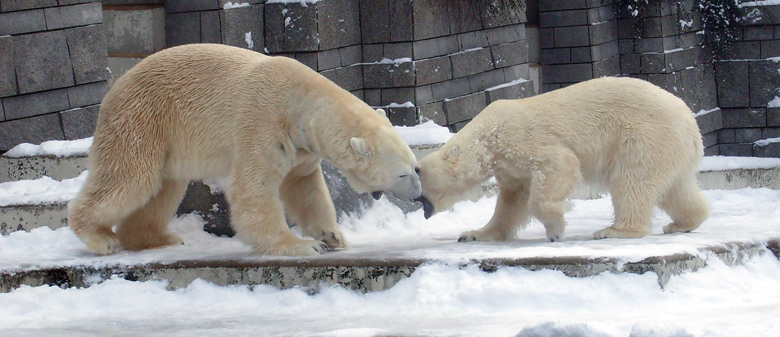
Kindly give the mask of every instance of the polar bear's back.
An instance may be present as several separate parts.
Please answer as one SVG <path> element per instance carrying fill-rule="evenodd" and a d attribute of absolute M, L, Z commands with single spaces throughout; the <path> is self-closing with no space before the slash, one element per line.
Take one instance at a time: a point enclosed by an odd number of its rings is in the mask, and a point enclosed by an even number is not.
<path fill-rule="evenodd" d="M 610 163 L 618 161 L 639 161 L 661 165 L 668 165 L 670 169 L 683 166 L 687 169 L 697 166 L 703 154 L 701 135 L 692 112 L 683 101 L 672 94 L 646 81 L 629 78 L 599 78 L 526 99 L 494 102 L 485 110 L 486 114 L 480 114 L 475 120 L 498 120 L 507 127 L 506 131 L 514 144 L 558 144 L 573 150 L 581 160 L 583 176 L 598 177 Z M 674 157 L 677 163 L 665 163 Z"/>

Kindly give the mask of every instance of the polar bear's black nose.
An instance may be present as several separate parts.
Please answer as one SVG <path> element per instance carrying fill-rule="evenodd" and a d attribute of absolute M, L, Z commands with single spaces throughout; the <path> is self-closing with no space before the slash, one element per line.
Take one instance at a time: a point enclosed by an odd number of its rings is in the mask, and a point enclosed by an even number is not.
<path fill-rule="evenodd" d="M 415 173 L 419 175 L 420 173 L 420 169 L 417 167 L 415 167 Z"/>
<path fill-rule="evenodd" d="M 376 192 L 371 192 L 371 196 L 376 200 L 379 200 L 381 197 L 383 193 L 383 191 L 374 191 Z"/>
<path fill-rule="evenodd" d="M 414 201 L 422 203 L 424 214 L 425 219 L 429 219 L 435 212 L 435 209 L 432 203 L 424 196 L 417 197 Z"/>

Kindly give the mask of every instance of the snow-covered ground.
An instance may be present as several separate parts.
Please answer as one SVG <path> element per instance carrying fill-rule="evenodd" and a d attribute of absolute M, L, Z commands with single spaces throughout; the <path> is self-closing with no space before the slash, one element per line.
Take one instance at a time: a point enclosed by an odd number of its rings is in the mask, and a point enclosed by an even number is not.
<path fill-rule="evenodd" d="M 780 237 L 780 191 L 765 189 L 747 189 L 732 191 L 706 191 L 714 213 L 695 233 L 662 235 L 660 228 L 670 220 L 663 212 L 655 213 L 653 236 L 632 240 L 591 240 L 591 233 L 610 224 L 612 213 L 609 198 L 573 201 L 573 207 L 566 217 L 569 223 L 565 241 L 546 243 L 543 226 L 534 220 L 514 241 L 499 243 L 455 243 L 458 233 L 481 226 L 491 217 L 495 197 L 458 203 L 450 212 L 441 213 L 426 221 L 420 210 L 406 215 L 384 198 L 360 217 L 346 217 L 340 226 L 354 247 L 348 250 L 328 253 L 325 257 L 373 257 L 393 256 L 425 258 L 441 262 L 427 264 L 389 290 L 366 295 L 334 286 L 323 286 L 318 294 L 308 296 L 304 289 L 281 290 L 268 286 L 239 286 L 221 287 L 198 280 L 184 289 L 169 291 L 161 281 L 133 282 L 115 278 L 83 289 L 62 289 L 55 287 L 24 287 L 0 296 L 0 336 L 90 336 L 208 336 L 221 335 L 362 336 L 391 335 L 414 336 L 649 336 L 768 336 L 780 333 L 780 262 L 769 252 L 745 262 L 742 266 L 728 267 L 714 257 L 704 270 L 673 277 L 662 290 L 654 274 L 603 274 L 586 278 L 570 278 L 556 271 L 534 271 L 505 267 L 488 274 L 473 266 L 462 268 L 457 264 L 473 258 L 560 256 L 613 256 L 629 261 L 679 252 L 699 253 L 699 248 L 732 241 L 754 242 Z M 234 238 L 215 237 L 202 231 L 203 222 L 193 214 L 173 220 L 170 227 L 186 241 L 183 246 L 102 257 L 92 256 L 68 228 L 53 230 L 46 228 L 0 237 L 0 270 L 69 265 L 106 265 L 172 261 L 182 259 L 263 259 L 251 255 L 251 249 Z"/>

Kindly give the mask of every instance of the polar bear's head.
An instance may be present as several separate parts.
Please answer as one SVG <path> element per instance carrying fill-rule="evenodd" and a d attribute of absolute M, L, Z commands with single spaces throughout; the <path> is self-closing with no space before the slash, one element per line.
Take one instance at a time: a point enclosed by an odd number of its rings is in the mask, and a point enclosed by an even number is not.
<path fill-rule="evenodd" d="M 483 180 L 483 171 L 473 154 L 473 141 L 469 142 L 469 137 L 463 131 L 452 138 L 439 150 L 428 155 L 419 161 L 416 169 L 422 185 L 423 193 L 416 201 L 421 202 L 423 206 L 425 218 L 429 218 L 437 212 L 451 208 L 457 202 L 464 199 L 468 192 Z"/>
<path fill-rule="evenodd" d="M 416 157 L 408 146 L 384 115 L 384 111 L 380 109 L 377 115 L 380 117 L 370 131 L 355 135 L 349 139 L 348 149 L 351 165 L 339 168 L 352 188 L 359 193 L 371 193 L 377 200 L 383 191 L 388 191 L 400 198 L 410 201 L 420 197 L 422 191 L 418 175 L 415 171 Z"/>

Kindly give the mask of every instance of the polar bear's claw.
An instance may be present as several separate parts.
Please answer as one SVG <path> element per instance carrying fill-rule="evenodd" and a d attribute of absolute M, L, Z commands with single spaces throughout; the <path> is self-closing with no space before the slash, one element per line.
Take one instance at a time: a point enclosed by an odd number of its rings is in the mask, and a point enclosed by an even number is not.
<path fill-rule="evenodd" d="M 323 230 L 320 234 L 319 240 L 321 240 L 326 245 L 326 249 L 330 250 L 335 249 L 340 249 L 347 248 L 347 244 L 345 239 L 343 235 L 340 231 L 336 230 L 332 231 L 327 231 Z"/>
<path fill-rule="evenodd" d="M 106 232 L 85 232 L 79 233 L 79 237 L 87 246 L 91 252 L 100 255 L 110 255 L 116 253 L 122 249 L 118 236 L 109 230 Z"/>

